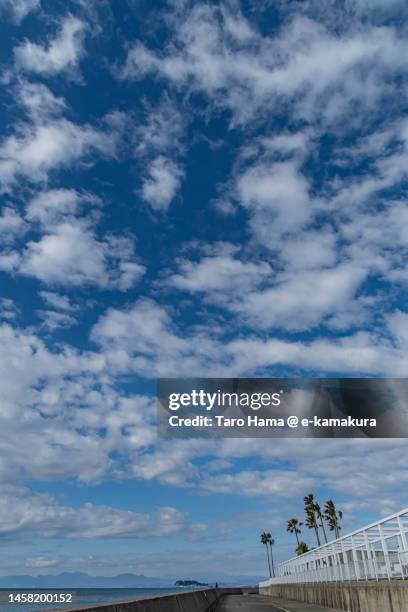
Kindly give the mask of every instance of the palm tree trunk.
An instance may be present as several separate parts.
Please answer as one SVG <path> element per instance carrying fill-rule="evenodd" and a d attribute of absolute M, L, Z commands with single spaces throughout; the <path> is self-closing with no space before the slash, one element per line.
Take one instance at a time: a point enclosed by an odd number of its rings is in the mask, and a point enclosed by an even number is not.
<path fill-rule="evenodd" d="M 299 546 L 299 539 L 298 534 L 295 530 L 295 534 L 298 546 Z"/>
<path fill-rule="evenodd" d="M 272 566 L 272 571 L 274 578 L 275 576 L 274 564 L 272 548 L 272 544 L 270 544 L 270 550 Z"/>
<path fill-rule="evenodd" d="M 313 528 L 315 529 L 316 536 L 318 544 L 318 547 L 322 546 L 321 545 L 318 529 L 318 527 Z"/>
<path fill-rule="evenodd" d="M 269 550 L 268 545 L 269 544 L 265 543 L 266 547 L 268 563 L 269 570 L 269 574 L 270 578 L 272 576 L 271 571 L 271 567 L 269 555 Z"/>
<path fill-rule="evenodd" d="M 325 530 L 323 518 L 321 518 L 321 526 L 323 531 L 325 542 L 326 543 L 328 542 L 326 532 Z"/>

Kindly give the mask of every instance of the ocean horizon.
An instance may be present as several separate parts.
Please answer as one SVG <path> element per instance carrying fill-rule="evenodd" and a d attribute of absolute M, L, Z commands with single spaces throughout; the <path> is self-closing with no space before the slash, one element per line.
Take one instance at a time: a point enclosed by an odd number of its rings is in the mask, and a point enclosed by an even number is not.
<path fill-rule="evenodd" d="M 84 588 L 77 589 L 71 588 L 60 588 L 38 589 L 32 588 L 10 589 L 0 588 L 0 612 L 29 612 L 33 610 L 60 609 L 83 604 L 89 605 L 107 603 L 115 601 L 134 599 L 135 600 L 150 596 L 162 596 L 179 592 L 183 592 L 193 590 L 198 590 L 193 587 L 140 587 L 136 588 L 92 588 L 88 589 Z M 29 602 L 10 602 L 9 594 L 34 594 L 38 593 L 43 594 L 72 594 L 72 601 L 66 603 L 46 602 L 37 603 Z"/>

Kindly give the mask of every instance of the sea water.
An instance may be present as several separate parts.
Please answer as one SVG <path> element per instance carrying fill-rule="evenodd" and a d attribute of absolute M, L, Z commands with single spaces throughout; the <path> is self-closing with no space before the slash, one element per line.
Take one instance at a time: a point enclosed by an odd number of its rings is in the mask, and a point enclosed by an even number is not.
<path fill-rule="evenodd" d="M 179 587 L 170 587 L 168 588 L 116 588 L 74 589 L 65 588 L 57 589 L 14 589 L 12 590 L 0 589 L 0 612 L 27 612 L 35 610 L 58 609 L 66 607 L 107 603 L 120 600 L 134 600 L 146 597 L 162 596 L 163 595 L 192 590 Z M 18 593 L 73 593 L 72 602 L 67 604 L 59 603 L 10 603 L 9 598 L 11 592 L 14 596 Z"/>

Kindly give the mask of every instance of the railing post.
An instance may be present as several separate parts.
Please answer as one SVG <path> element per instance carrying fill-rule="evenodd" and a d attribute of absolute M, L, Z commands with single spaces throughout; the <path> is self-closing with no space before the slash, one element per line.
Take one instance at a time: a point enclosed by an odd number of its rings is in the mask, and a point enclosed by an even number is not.
<path fill-rule="evenodd" d="M 377 581 L 378 581 L 378 577 L 375 558 L 374 561 L 372 557 L 372 552 L 371 548 L 366 531 L 364 531 L 364 537 L 369 564 L 368 563 L 369 570 L 370 568 L 370 563 L 371 561 L 374 571 L 374 576 Z"/>
<path fill-rule="evenodd" d="M 355 541 L 353 536 L 351 536 L 352 548 L 352 554 L 355 572 L 356 579 L 360 581 L 360 571 L 359 566 L 357 553 L 355 545 Z"/>
<path fill-rule="evenodd" d="M 406 533 L 404 529 L 403 523 L 400 516 L 398 516 L 397 519 L 398 524 L 400 533 L 401 540 L 404 552 L 408 552 L 408 545 L 407 540 Z"/>
<path fill-rule="evenodd" d="M 362 548 L 361 551 L 362 561 L 363 563 L 365 580 L 368 580 L 370 576 L 369 571 L 369 561 L 367 547 L 366 549 Z"/>
<path fill-rule="evenodd" d="M 343 561 L 345 572 L 346 579 L 351 580 L 350 570 L 349 568 L 347 556 L 345 551 L 344 544 L 343 540 L 341 540 L 341 546 Z"/>
<path fill-rule="evenodd" d="M 341 559 L 339 551 L 336 549 L 334 553 L 335 564 L 336 570 L 336 582 L 340 580 L 341 582 L 343 579 L 343 573 L 341 565 Z"/>
<path fill-rule="evenodd" d="M 388 548 L 384 534 L 383 528 L 381 524 L 379 524 L 379 530 L 381 543 L 383 551 L 385 564 L 387 573 L 388 580 L 392 579 L 391 578 L 392 572 L 389 555 Z"/>
<path fill-rule="evenodd" d="M 330 562 L 329 551 L 328 547 L 325 548 L 326 558 L 326 575 L 329 582 L 330 580 Z"/>

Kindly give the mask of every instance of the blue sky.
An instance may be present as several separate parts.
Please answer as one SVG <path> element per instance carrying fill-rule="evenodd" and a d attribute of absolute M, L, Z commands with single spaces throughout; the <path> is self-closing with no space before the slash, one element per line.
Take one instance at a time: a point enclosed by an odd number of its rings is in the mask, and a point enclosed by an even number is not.
<path fill-rule="evenodd" d="M 265 560 L 258 533 L 266 528 L 275 535 L 277 558 L 293 554 L 293 537 L 285 533 L 285 520 L 301 514 L 303 496 L 313 491 L 322 502 L 332 496 L 344 512 L 344 529 L 355 527 L 407 505 L 403 493 L 407 480 L 405 440 L 156 440 L 154 385 L 156 376 L 406 376 L 408 338 L 406 305 L 408 122 L 407 115 L 407 7 L 403 0 L 189 2 L 93 1 L 0 0 L 1 29 L 0 238 L 1 301 L 0 384 L 2 435 L 0 443 L 0 534 L 8 554 L 0 559 L 0 574 L 43 573 L 77 570 L 108 576 L 127 571 L 155 576 L 196 577 L 265 573 Z M 311 533 L 301 535 L 311 545 Z"/>

